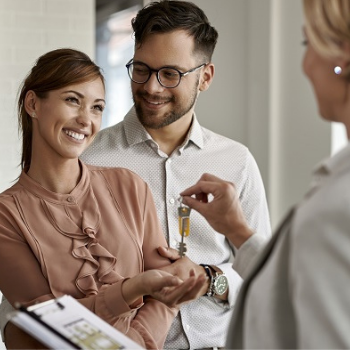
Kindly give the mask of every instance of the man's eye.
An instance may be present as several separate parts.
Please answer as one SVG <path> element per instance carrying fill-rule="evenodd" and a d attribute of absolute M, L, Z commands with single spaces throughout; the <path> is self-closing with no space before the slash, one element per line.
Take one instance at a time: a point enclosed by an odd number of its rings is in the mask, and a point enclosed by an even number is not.
<path fill-rule="evenodd" d="M 137 74 L 139 74 L 144 75 L 149 73 L 149 70 L 146 68 L 134 68 L 134 72 Z"/>
<path fill-rule="evenodd" d="M 164 71 L 162 72 L 164 76 L 171 78 L 173 77 L 177 77 L 178 75 L 179 74 L 175 71 L 173 71 L 167 70 L 169 71 Z"/>

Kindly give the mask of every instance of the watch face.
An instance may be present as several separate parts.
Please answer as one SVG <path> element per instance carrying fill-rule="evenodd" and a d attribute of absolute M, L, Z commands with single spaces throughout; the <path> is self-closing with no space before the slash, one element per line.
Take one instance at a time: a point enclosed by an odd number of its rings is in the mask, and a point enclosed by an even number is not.
<path fill-rule="evenodd" d="M 222 274 L 223 275 L 220 275 L 216 276 L 214 283 L 214 290 L 215 294 L 219 295 L 223 295 L 227 290 L 228 286 L 228 281 L 226 276 Z"/>

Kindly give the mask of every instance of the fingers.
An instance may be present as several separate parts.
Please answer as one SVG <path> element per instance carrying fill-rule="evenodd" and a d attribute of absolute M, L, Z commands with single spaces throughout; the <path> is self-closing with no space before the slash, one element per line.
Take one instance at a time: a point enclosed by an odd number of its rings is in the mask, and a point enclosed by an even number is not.
<path fill-rule="evenodd" d="M 199 200 L 197 196 L 195 197 L 197 198 L 189 197 L 183 197 L 183 198 L 182 202 L 186 205 L 195 210 L 201 214 L 203 213 L 203 210 L 205 210 L 207 202 L 208 202 L 207 200 L 203 201 Z"/>
<path fill-rule="evenodd" d="M 177 250 L 169 247 L 158 247 L 158 251 L 160 255 L 164 257 L 174 261 L 179 259 L 180 258 L 179 254 Z"/>
<path fill-rule="evenodd" d="M 201 296 L 201 290 L 203 286 L 206 281 L 206 277 L 203 275 L 199 275 L 197 278 L 193 275 L 190 277 L 180 285 L 174 288 L 167 293 L 161 301 L 170 307 L 179 307 L 183 304 L 191 301 Z"/>
<path fill-rule="evenodd" d="M 201 177 L 196 184 L 186 189 L 179 194 L 182 196 L 187 196 L 198 195 L 202 193 L 206 193 L 207 194 L 211 193 L 212 185 L 211 183 L 221 183 L 225 182 L 225 181 L 211 174 L 205 173 L 201 176 Z"/>
<path fill-rule="evenodd" d="M 178 303 L 184 304 L 196 299 L 197 299 L 203 295 L 202 290 L 203 285 L 206 283 L 207 279 L 207 277 L 203 275 L 197 277 L 195 282 L 192 287 L 182 298 L 178 300 Z"/>
<path fill-rule="evenodd" d="M 234 184 L 210 174 L 203 174 L 198 182 L 194 185 L 184 190 L 179 194 L 182 196 L 191 196 L 195 195 L 198 200 L 204 201 L 208 194 L 214 194 L 222 187 L 227 189 L 229 187 L 234 186 Z"/>
<path fill-rule="evenodd" d="M 195 195 L 196 200 L 202 202 L 207 203 L 208 201 L 208 194 L 212 194 L 216 191 L 218 187 L 218 183 L 217 182 L 213 182 L 203 181 L 200 180 L 199 182 L 181 192 L 180 194 L 183 198 L 183 203 L 189 204 L 186 203 L 191 196 Z"/>
<path fill-rule="evenodd" d="M 220 182 L 225 181 L 220 178 L 214 175 L 208 173 L 204 173 L 201 177 L 200 180 L 207 181 L 208 181 Z"/>
<path fill-rule="evenodd" d="M 182 284 L 183 282 L 179 277 L 170 275 L 168 276 L 164 276 L 156 281 L 153 282 L 153 290 L 156 291 L 154 292 L 159 291 L 164 288 L 175 287 L 176 287 Z"/>

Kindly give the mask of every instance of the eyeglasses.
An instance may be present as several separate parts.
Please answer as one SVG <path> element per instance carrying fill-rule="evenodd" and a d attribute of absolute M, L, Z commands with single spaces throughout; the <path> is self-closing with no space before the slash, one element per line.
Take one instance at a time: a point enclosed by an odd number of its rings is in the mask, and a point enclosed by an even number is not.
<path fill-rule="evenodd" d="M 185 72 L 181 72 L 177 69 L 172 67 L 163 67 L 157 70 L 150 67 L 144 63 L 139 62 L 135 62 L 131 59 L 126 65 L 130 79 L 134 82 L 139 84 L 143 84 L 147 82 L 150 78 L 153 72 L 155 72 L 158 80 L 159 84 L 166 88 L 175 88 L 180 84 L 181 78 L 191 73 L 196 71 L 206 65 L 208 63 L 204 63 L 196 67 Z"/>

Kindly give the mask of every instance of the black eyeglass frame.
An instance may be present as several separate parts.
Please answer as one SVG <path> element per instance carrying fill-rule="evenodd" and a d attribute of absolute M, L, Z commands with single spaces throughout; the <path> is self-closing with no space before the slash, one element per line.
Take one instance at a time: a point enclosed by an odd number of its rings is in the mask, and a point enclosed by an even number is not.
<path fill-rule="evenodd" d="M 191 73 L 207 65 L 209 63 L 203 63 L 200 65 L 185 72 L 182 72 L 175 68 L 170 66 L 166 66 L 162 67 L 159 69 L 153 69 L 151 68 L 146 64 L 142 62 L 137 62 L 135 63 L 141 64 L 148 68 L 149 72 L 149 76 L 148 77 L 144 82 L 140 82 L 136 81 L 132 78 L 131 73 L 129 67 L 134 63 L 132 58 L 126 65 L 129 77 L 134 83 L 141 84 L 145 84 L 150 78 L 153 72 L 157 74 L 156 75 L 158 81 L 160 85 L 166 88 L 176 88 L 180 83 L 183 76 L 186 76 Z M 159 76 L 159 72 L 163 69 L 172 69 L 178 72 L 179 76 L 179 80 L 177 84 L 173 86 L 167 86 L 162 83 Z"/>

